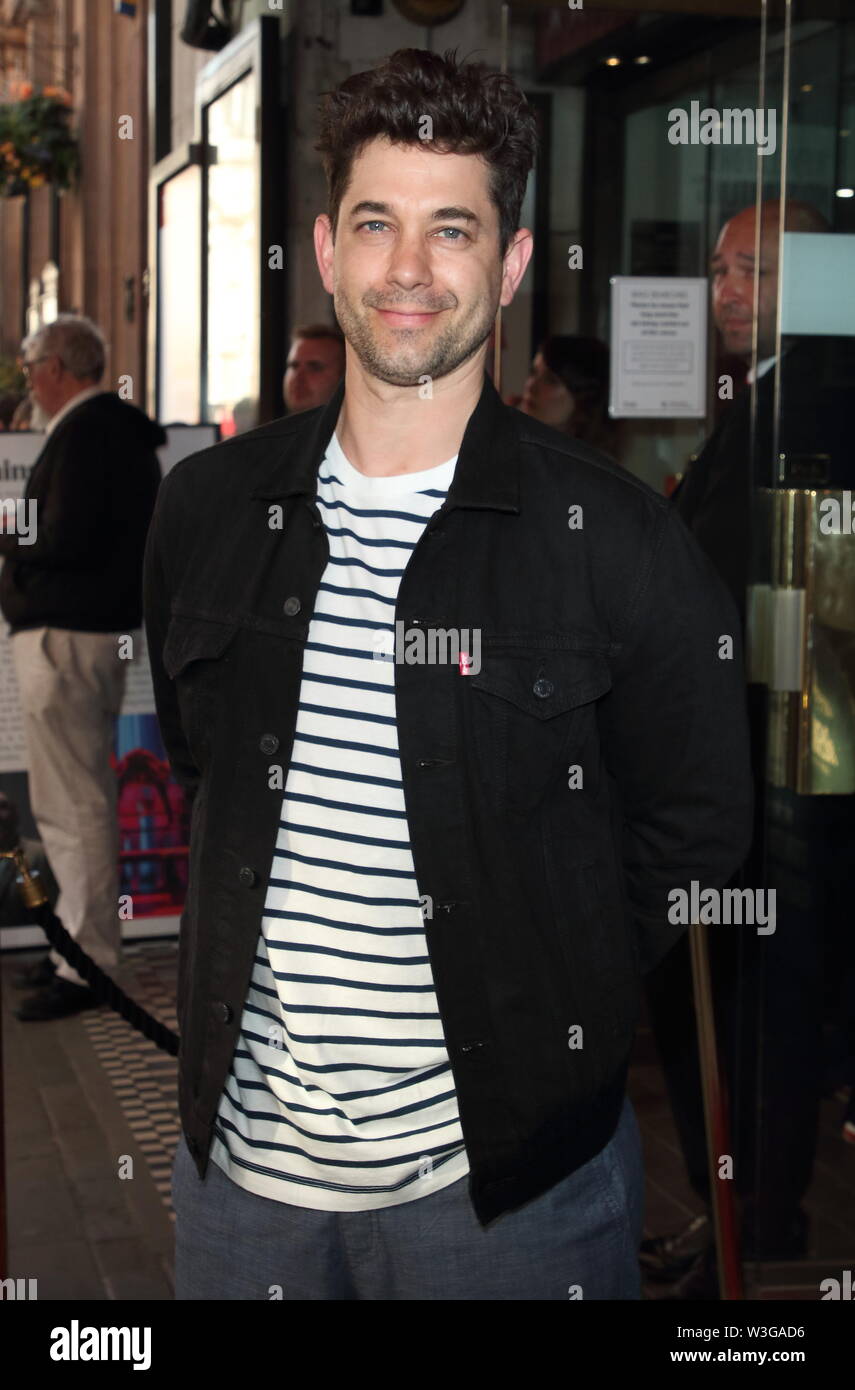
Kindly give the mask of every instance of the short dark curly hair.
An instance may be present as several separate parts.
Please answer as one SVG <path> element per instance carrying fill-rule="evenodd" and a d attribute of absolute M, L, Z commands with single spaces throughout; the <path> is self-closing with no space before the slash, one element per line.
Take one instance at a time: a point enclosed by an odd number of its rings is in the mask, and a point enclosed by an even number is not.
<path fill-rule="evenodd" d="M 481 155 L 489 166 L 491 198 L 498 211 L 502 254 L 506 251 L 519 225 L 520 210 L 537 147 L 536 115 L 515 80 L 480 63 L 459 63 L 455 50 L 440 54 L 417 49 L 400 49 L 372 69 L 353 74 L 336 89 L 325 94 L 321 107 L 320 138 L 316 147 L 322 156 L 328 189 L 328 212 L 335 233 L 342 198 L 349 182 L 354 159 L 369 141 L 383 137 L 402 145 L 427 145 L 441 152 Z M 431 130 L 432 139 L 424 139 L 424 129 Z"/>

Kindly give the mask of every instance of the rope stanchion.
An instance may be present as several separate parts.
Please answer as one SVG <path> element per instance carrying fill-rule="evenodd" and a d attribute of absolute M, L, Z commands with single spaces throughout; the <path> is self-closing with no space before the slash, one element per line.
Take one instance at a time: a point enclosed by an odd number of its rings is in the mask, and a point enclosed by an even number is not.
<path fill-rule="evenodd" d="M 77 972 L 91 988 L 99 1003 L 106 1004 L 160 1049 L 172 1056 L 178 1056 L 180 1037 L 134 1001 L 91 958 L 72 937 L 52 909 L 42 887 L 31 877 L 23 850 L 19 847 L 10 851 L 0 851 L 0 859 L 12 859 L 21 876 L 20 895 L 24 905 L 44 931 L 51 945 Z"/>

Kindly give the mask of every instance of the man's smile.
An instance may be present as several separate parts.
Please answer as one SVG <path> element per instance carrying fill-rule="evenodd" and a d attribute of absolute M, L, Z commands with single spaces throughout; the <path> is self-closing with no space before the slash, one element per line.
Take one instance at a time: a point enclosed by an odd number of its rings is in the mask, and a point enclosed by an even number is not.
<path fill-rule="evenodd" d="M 435 317 L 438 311 L 403 311 L 387 309 L 378 309 L 377 311 L 387 324 L 393 327 L 408 328 L 416 328 L 427 324 L 431 318 Z"/>

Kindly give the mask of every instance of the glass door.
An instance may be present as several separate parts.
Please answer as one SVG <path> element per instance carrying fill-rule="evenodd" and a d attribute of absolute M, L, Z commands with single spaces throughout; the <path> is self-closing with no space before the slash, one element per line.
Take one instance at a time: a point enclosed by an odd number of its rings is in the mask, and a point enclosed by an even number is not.
<path fill-rule="evenodd" d="M 849 427 L 855 378 L 855 18 L 821 18 L 821 6 L 790 0 L 765 16 L 760 64 L 765 106 L 778 117 L 777 150 L 758 167 L 753 225 L 757 272 L 754 298 L 751 404 L 752 568 L 749 578 L 751 693 L 758 727 L 766 732 L 756 871 L 775 898 L 775 929 L 756 950 L 746 979 L 757 1011 L 753 1034 L 756 1046 L 755 1225 L 760 1277 L 768 1287 L 788 1281 L 780 1257 L 807 1260 L 816 1281 L 840 1279 L 855 1257 L 855 529 L 852 513 L 855 460 Z"/>
<path fill-rule="evenodd" d="M 200 229 L 201 203 L 201 171 L 197 165 L 188 165 L 157 189 L 158 207 L 157 254 L 158 274 L 158 314 L 157 331 L 159 347 L 156 416 L 161 421 L 194 424 L 200 420 L 199 380 L 201 284 Z"/>
<path fill-rule="evenodd" d="M 206 255 L 207 331 L 203 404 L 203 420 L 217 422 L 224 438 L 258 425 L 259 364 L 259 186 L 255 136 L 257 89 L 256 77 L 251 70 L 205 109 L 205 154 L 207 170 L 207 236 Z"/>
<path fill-rule="evenodd" d="M 619 463 L 667 495 L 732 594 L 744 644 L 746 697 L 750 717 L 756 817 L 751 853 L 727 889 L 732 917 L 690 932 L 645 981 L 646 1012 L 629 1078 L 648 1157 L 647 1297 L 711 1297 L 726 1266 L 731 1296 L 819 1299 L 823 1279 L 841 1280 L 855 1258 L 855 578 L 855 455 L 848 428 L 855 372 L 855 7 L 842 0 L 720 0 L 585 4 L 584 18 L 533 0 L 514 12 L 542 10 L 535 53 L 545 55 L 534 81 L 584 90 L 584 158 L 580 188 L 584 272 L 579 278 L 578 332 L 611 339 L 612 364 L 634 368 L 638 396 L 659 362 L 705 360 L 706 414 L 655 408 L 630 412 L 611 396 L 620 431 Z M 612 309 L 617 290 L 642 302 L 647 278 L 660 301 L 701 280 L 706 313 L 675 323 L 684 340 L 682 357 L 642 353 Z M 655 339 L 670 330 L 640 316 L 634 324 Z M 549 295 L 560 302 L 567 292 L 553 269 Z"/>

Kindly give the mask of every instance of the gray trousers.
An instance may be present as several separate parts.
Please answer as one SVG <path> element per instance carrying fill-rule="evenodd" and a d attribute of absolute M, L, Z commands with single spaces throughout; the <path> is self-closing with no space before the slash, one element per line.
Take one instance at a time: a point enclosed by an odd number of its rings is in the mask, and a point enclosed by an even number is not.
<path fill-rule="evenodd" d="M 175 1296 L 177 1300 L 420 1301 L 504 1300 L 515 1301 L 639 1300 L 641 1295 L 638 1253 L 643 1224 L 643 1159 L 636 1117 L 627 1098 L 614 1137 L 597 1156 L 544 1194 L 482 1227 L 471 1206 L 467 1177 L 424 1197 L 375 1211 L 333 1212 L 298 1207 L 250 1193 L 233 1182 L 211 1161 L 202 1181 L 182 1137 L 173 1169 L 172 1198 L 176 1216 Z"/>
<path fill-rule="evenodd" d="M 106 971 L 119 964 L 121 938 L 118 914 L 118 864 L 117 783 L 110 764 L 115 720 L 121 706 L 128 662 L 119 659 L 117 633 L 78 632 L 52 627 L 41 627 L 14 633 L 11 640 L 26 737 L 30 802 L 37 829 L 60 890 L 55 910 L 72 937 Z M 55 951 L 50 951 L 59 976 L 77 984 L 86 983 Z"/>

